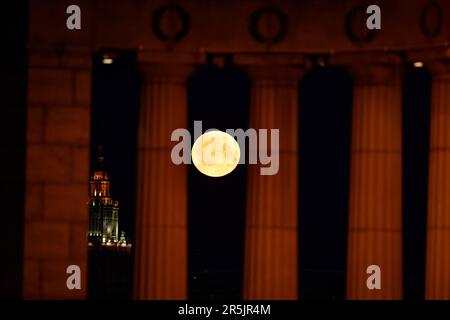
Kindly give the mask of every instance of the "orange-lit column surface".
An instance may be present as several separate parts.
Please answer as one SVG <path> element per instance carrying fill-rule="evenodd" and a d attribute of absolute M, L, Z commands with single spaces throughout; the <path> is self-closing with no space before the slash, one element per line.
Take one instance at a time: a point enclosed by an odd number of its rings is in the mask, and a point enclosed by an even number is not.
<path fill-rule="evenodd" d="M 348 242 L 347 279 L 347 299 L 402 299 L 402 129 L 401 67 L 394 57 L 388 57 L 370 57 L 351 68 L 354 79 L 350 192 Z M 367 283 L 367 268 L 371 265 L 378 265 L 381 270 L 381 289 L 368 290 Z"/>
<path fill-rule="evenodd" d="M 297 84 L 301 73 L 282 67 L 273 70 L 254 67 L 249 71 L 252 78 L 251 109 L 250 114 L 250 127 L 256 129 L 280 129 L 279 170 L 276 175 L 260 175 L 260 165 L 248 165 L 247 209 L 245 237 L 244 282 L 243 299 L 297 299 L 297 196 L 297 168 L 298 164 L 297 131 Z"/>
<path fill-rule="evenodd" d="M 171 133 L 175 128 L 187 128 L 187 112 L 186 79 L 191 69 L 181 66 L 170 66 L 146 64 L 142 66 L 143 74 L 142 97 L 139 123 L 137 201 L 135 254 L 134 299 L 187 299 L 187 165 L 174 165 L 171 160 Z"/>
<path fill-rule="evenodd" d="M 450 177 L 450 65 L 434 63 L 430 66 L 433 75 L 432 92 L 430 145 L 429 164 L 428 216 L 427 237 L 426 282 L 425 299 L 450 299 Z"/>

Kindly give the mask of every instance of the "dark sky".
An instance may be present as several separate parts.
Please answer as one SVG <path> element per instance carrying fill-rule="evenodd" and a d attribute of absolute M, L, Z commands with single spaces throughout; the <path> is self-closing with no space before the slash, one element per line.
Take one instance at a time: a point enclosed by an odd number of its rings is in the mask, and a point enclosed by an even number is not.
<path fill-rule="evenodd" d="M 135 203 L 136 167 L 136 160 L 137 126 L 140 95 L 140 88 L 135 56 L 134 52 L 119 52 L 112 65 L 103 64 L 101 55 L 95 56 L 93 62 L 91 135 L 91 169 L 96 158 L 98 146 L 103 144 L 105 156 L 105 166 L 110 175 L 112 197 L 119 202 L 120 207 L 119 216 L 119 229 L 125 231 L 127 235 L 133 236 Z"/>
<path fill-rule="evenodd" d="M 193 166 L 189 166 L 189 265 L 190 269 L 189 286 L 190 296 L 202 298 L 240 298 L 242 280 L 245 215 L 246 173 L 246 165 L 238 165 L 237 169 L 222 178 L 213 178 L 203 175 Z M 193 132 L 193 120 L 201 120 L 203 124 L 203 131 L 213 127 L 221 130 L 242 128 L 246 130 L 248 126 L 248 122 L 250 91 L 249 82 L 244 73 L 235 67 L 228 65 L 221 69 L 210 64 L 198 69 L 188 82 L 189 130 Z"/>
<path fill-rule="evenodd" d="M 424 287 L 426 247 L 427 203 L 428 181 L 428 161 L 430 118 L 431 88 L 431 75 L 425 68 L 408 68 L 405 74 L 403 90 L 403 191 L 404 232 L 403 236 L 404 244 L 404 299 L 419 300 L 424 298 Z"/>
<path fill-rule="evenodd" d="M 352 86 L 351 80 L 342 70 L 334 68 L 317 67 L 307 72 L 300 83 L 299 94 L 299 247 L 299 289 L 301 298 L 307 298 L 344 299 L 346 255 L 349 175 Z"/>
<path fill-rule="evenodd" d="M 342 69 L 327 67 L 316 67 L 305 75 L 299 86 L 299 296 L 305 299 L 343 299 L 345 295 L 345 279 L 351 123 L 352 81 Z M 201 174 L 191 165 L 188 170 L 189 196 L 189 294 L 191 298 L 237 298 L 241 297 L 244 238 L 246 174 L 245 165 L 239 165 L 235 171 L 221 179 L 210 178 Z M 98 58 L 94 64 L 92 134 L 92 156 L 99 143 L 104 145 L 112 183 L 113 196 L 120 201 L 120 227 L 132 236 L 135 206 L 137 113 L 139 108 L 139 80 L 134 53 L 122 52 L 112 65 L 102 65 Z M 425 69 L 410 69 L 406 74 L 404 84 L 404 244 L 405 272 L 404 291 L 406 299 L 419 299 L 423 297 L 425 247 L 427 164 L 430 79 Z M 198 68 L 188 83 L 189 130 L 192 130 L 193 120 L 203 120 L 203 129 L 248 128 L 250 83 L 244 72 L 231 64 L 228 57 L 228 63 L 223 69 L 210 64 Z M 231 196 L 234 201 L 224 201 Z"/>

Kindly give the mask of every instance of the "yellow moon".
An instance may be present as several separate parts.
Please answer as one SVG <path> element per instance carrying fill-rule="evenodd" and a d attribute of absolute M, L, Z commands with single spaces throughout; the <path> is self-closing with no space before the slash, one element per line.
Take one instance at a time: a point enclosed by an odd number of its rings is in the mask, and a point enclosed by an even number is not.
<path fill-rule="evenodd" d="M 236 167 L 240 158 L 240 150 L 239 145 L 233 137 L 227 133 L 219 130 L 215 130 L 206 132 L 198 138 L 194 143 L 191 154 L 194 166 L 202 173 L 211 177 L 222 177 L 232 172 Z"/>

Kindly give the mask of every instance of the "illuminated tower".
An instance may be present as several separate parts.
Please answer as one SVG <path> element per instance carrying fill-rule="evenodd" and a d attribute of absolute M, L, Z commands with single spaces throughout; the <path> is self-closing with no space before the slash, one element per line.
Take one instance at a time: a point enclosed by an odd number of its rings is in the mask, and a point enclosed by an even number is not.
<path fill-rule="evenodd" d="M 104 167 L 104 157 L 102 147 L 99 147 L 97 160 L 93 174 L 90 179 L 89 198 L 89 228 L 88 235 L 89 243 L 98 244 L 113 244 L 117 243 L 119 239 L 118 228 L 118 221 L 119 209 L 118 202 L 112 199 L 110 193 L 110 182 L 109 177 Z"/>

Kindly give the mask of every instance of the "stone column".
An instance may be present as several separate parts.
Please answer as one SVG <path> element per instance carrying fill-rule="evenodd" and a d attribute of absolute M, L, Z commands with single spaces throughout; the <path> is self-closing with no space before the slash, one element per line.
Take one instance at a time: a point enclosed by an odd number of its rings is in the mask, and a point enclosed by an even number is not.
<path fill-rule="evenodd" d="M 171 160 L 171 149 L 173 145 L 171 141 L 171 134 L 174 129 L 181 128 L 187 128 L 187 111 L 186 80 L 192 68 L 180 65 L 144 64 L 142 68 L 143 76 L 141 110 L 139 122 L 137 202 L 136 223 L 134 286 L 134 299 L 187 299 L 187 165 L 174 165 Z"/>
<path fill-rule="evenodd" d="M 400 65 L 396 58 L 389 56 L 385 57 L 369 56 L 352 66 L 351 70 L 354 80 L 351 156 L 350 194 L 349 215 L 347 275 L 347 299 L 402 299 L 402 97 L 402 74 Z M 368 290 L 367 283 L 367 267 L 375 264 L 381 268 L 381 289 Z"/>
<path fill-rule="evenodd" d="M 429 66 L 433 75 L 432 88 L 431 119 L 429 165 L 428 213 L 427 238 L 426 277 L 425 299 L 450 299 L 450 183 L 450 65 L 446 63 L 439 63 L 435 62 Z"/>
<path fill-rule="evenodd" d="M 284 67 L 265 67 L 261 66 L 248 69 L 252 79 L 250 118 L 250 127 L 256 129 L 279 129 L 280 142 L 279 149 L 279 171 L 274 175 L 260 175 L 260 165 L 248 164 L 247 193 L 247 209 L 245 237 L 244 282 L 243 299 L 297 299 L 297 276 L 298 272 L 297 249 L 297 232 L 298 164 L 297 127 L 298 81 L 300 77 L 300 72 Z"/>
<path fill-rule="evenodd" d="M 88 216 L 87 202 L 89 169 L 90 120 L 91 78 L 91 54 L 88 48 L 66 48 L 62 54 L 55 54 L 56 50 L 40 51 L 31 47 L 29 57 L 26 162 L 26 177 L 23 288 L 23 298 L 28 299 L 62 299 L 85 298 L 87 290 L 86 278 L 87 270 L 87 238 Z M 81 290 L 69 290 L 66 285 L 67 275 L 66 270 L 69 265 L 79 265 L 82 277 Z"/>

